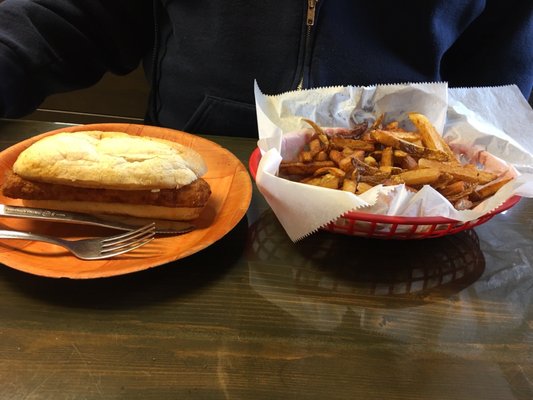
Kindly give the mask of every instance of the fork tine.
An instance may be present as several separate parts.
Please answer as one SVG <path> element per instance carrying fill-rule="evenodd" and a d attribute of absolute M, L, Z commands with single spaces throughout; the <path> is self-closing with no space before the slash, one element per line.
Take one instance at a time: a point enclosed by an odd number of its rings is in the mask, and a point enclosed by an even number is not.
<path fill-rule="evenodd" d="M 121 249 L 126 248 L 135 248 L 138 242 L 143 242 L 147 240 L 151 240 L 155 235 L 155 231 L 146 231 L 142 236 L 136 235 L 137 237 L 133 239 L 126 241 L 122 241 L 112 244 L 102 244 L 102 252 L 107 251 L 112 251 Z"/>
<path fill-rule="evenodd" d="M 111 237 L 103 238 L 91 238 L 76 240 L 69 240 L 51 236 L 11 230 L 0 230 L 0 237 L 7 239 L 19 239 L 34 240 L 49 243 L 63 247 L 67 249 L 77 257 L 84 260 L 93 260 L 107 258 L 128 252 L 146 244 L 155 238 L 155 223 L 151 223 L 136 230 Z"/>
<path fill-rule="evenodd" d="M 125 253 L 144 245 L 153 239 L 155 235 L 155 223 L 151 223 L 136 230 L 104 239 L 102 241 L 101 255 L 108 257 Z"/>
<path fill-rule="evenodd" d="M 155 232 L 155 222 L 152 222 L 135 230 L 108 237 L 102 240 L 102 245 L 111 245 L 122 242 L 130 240 L 141 236 L 146 233 Z"/>
<path fill-rule="evenodd" d="M 134 242 L 129 245 L 122 245 L 118 247 L 114 248 L 102 249 L 101 254 L 106 257 L 110 257 L 122 254 L 128 252 L 144 245 L 148 243 L 154 239 L 154 234 L 153 234 L 139 241 Z"/>

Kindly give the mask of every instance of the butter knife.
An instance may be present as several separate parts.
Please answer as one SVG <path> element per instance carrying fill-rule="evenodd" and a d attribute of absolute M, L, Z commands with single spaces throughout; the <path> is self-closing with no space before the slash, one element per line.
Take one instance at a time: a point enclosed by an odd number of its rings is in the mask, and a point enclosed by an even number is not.
<path fill-rule="evenodd" d="M 37 208 L 16 206 L 0 204 L 0 216 L 4 217 L 29 219 L 77 224 L 90 225 L 128 231 L 136 229 L 141 225 L 128 224 L 114 219 L 107 219 L 89 214 L 48 209 Z M 195 226 L 189 222 L 175 221 L 170 221 L 171 227 L 163 226 L 165 225 L 158 226 L 158 221 L 156 221 L 156 234 L 183 234 L 194 230 Z M 112 218 L 117 218 L 117 216 L 113 216 Z"/>

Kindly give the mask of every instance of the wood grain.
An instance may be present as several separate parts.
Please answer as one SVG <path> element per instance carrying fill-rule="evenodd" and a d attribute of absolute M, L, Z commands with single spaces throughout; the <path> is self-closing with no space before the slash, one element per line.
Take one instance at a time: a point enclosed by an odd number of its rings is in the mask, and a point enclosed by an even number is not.
<path fill-rule="evenodd" d="M 227 234 L 203 250 L 160 267 L 102 279 L 53 279 L 29 274 L 7 267 L 0 267 L 0 399 L 131 399 L 135 400 L 198 399 L 261 399 L 530 400 L 533 396 L 533 245 L 533 202 L 528 199 L 473 230 L 441 238 L 413 241 L 374 240 L 320 232 L 297 243 L 292 243 L 256 188 L 246 216 Z M 39 123 L 0 123 L 0 145 L 8 146 L 45 126 Z M 257 144 L 251 139 L 211 137 L 245 162 Z"/>

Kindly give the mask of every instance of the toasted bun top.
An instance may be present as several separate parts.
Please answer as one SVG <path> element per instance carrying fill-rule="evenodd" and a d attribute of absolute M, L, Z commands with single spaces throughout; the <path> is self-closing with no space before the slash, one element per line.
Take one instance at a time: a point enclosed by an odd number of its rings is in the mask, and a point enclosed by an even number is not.
<path fill-rule="evenodd" d="M 192 149 L 177 143 L 162 139 L 144 136 L 135 136 L 120 132 L 88 131 L 61 133 L 46 137 L 34 143 L 20 154 L 13 167 L 13 171 L 25 179 L 43 182 L 56 183 L 80 187 L 126 189 L 150 189 L 177 188 L 189 184 L 205 173 L 207 169 L 202 157 Z"/>

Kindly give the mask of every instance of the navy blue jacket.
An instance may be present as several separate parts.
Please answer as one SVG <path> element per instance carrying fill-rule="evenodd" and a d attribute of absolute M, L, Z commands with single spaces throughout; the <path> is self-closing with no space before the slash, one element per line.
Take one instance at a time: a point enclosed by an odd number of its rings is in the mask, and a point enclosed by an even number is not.
<path fill-rule="evenodd" d="M 143 61 L 152 90 L 146 116 L 147 122 L 195 133 L 218 134 L 255 137 L 257 133 L 253 93 L 254 78 L 265 93 L 278 93 L 297 88 L 347 84 L 362 85 L 399 82 L 448 81 L 449 86 L 518 85 L 527 98 L 533 85 L 533 2 L 529 0 L 371 0 L 319 0 L 315 8 L 309 8 L 314 0 L 244 0 L 222 1 L 192 0 L 4 0 L 0 5 L 0 116 L 20 117 L 34 110 L 48 94 L 85 87 L 97 82 L 106 71 L 122 74 L 128 73 Z"/>

